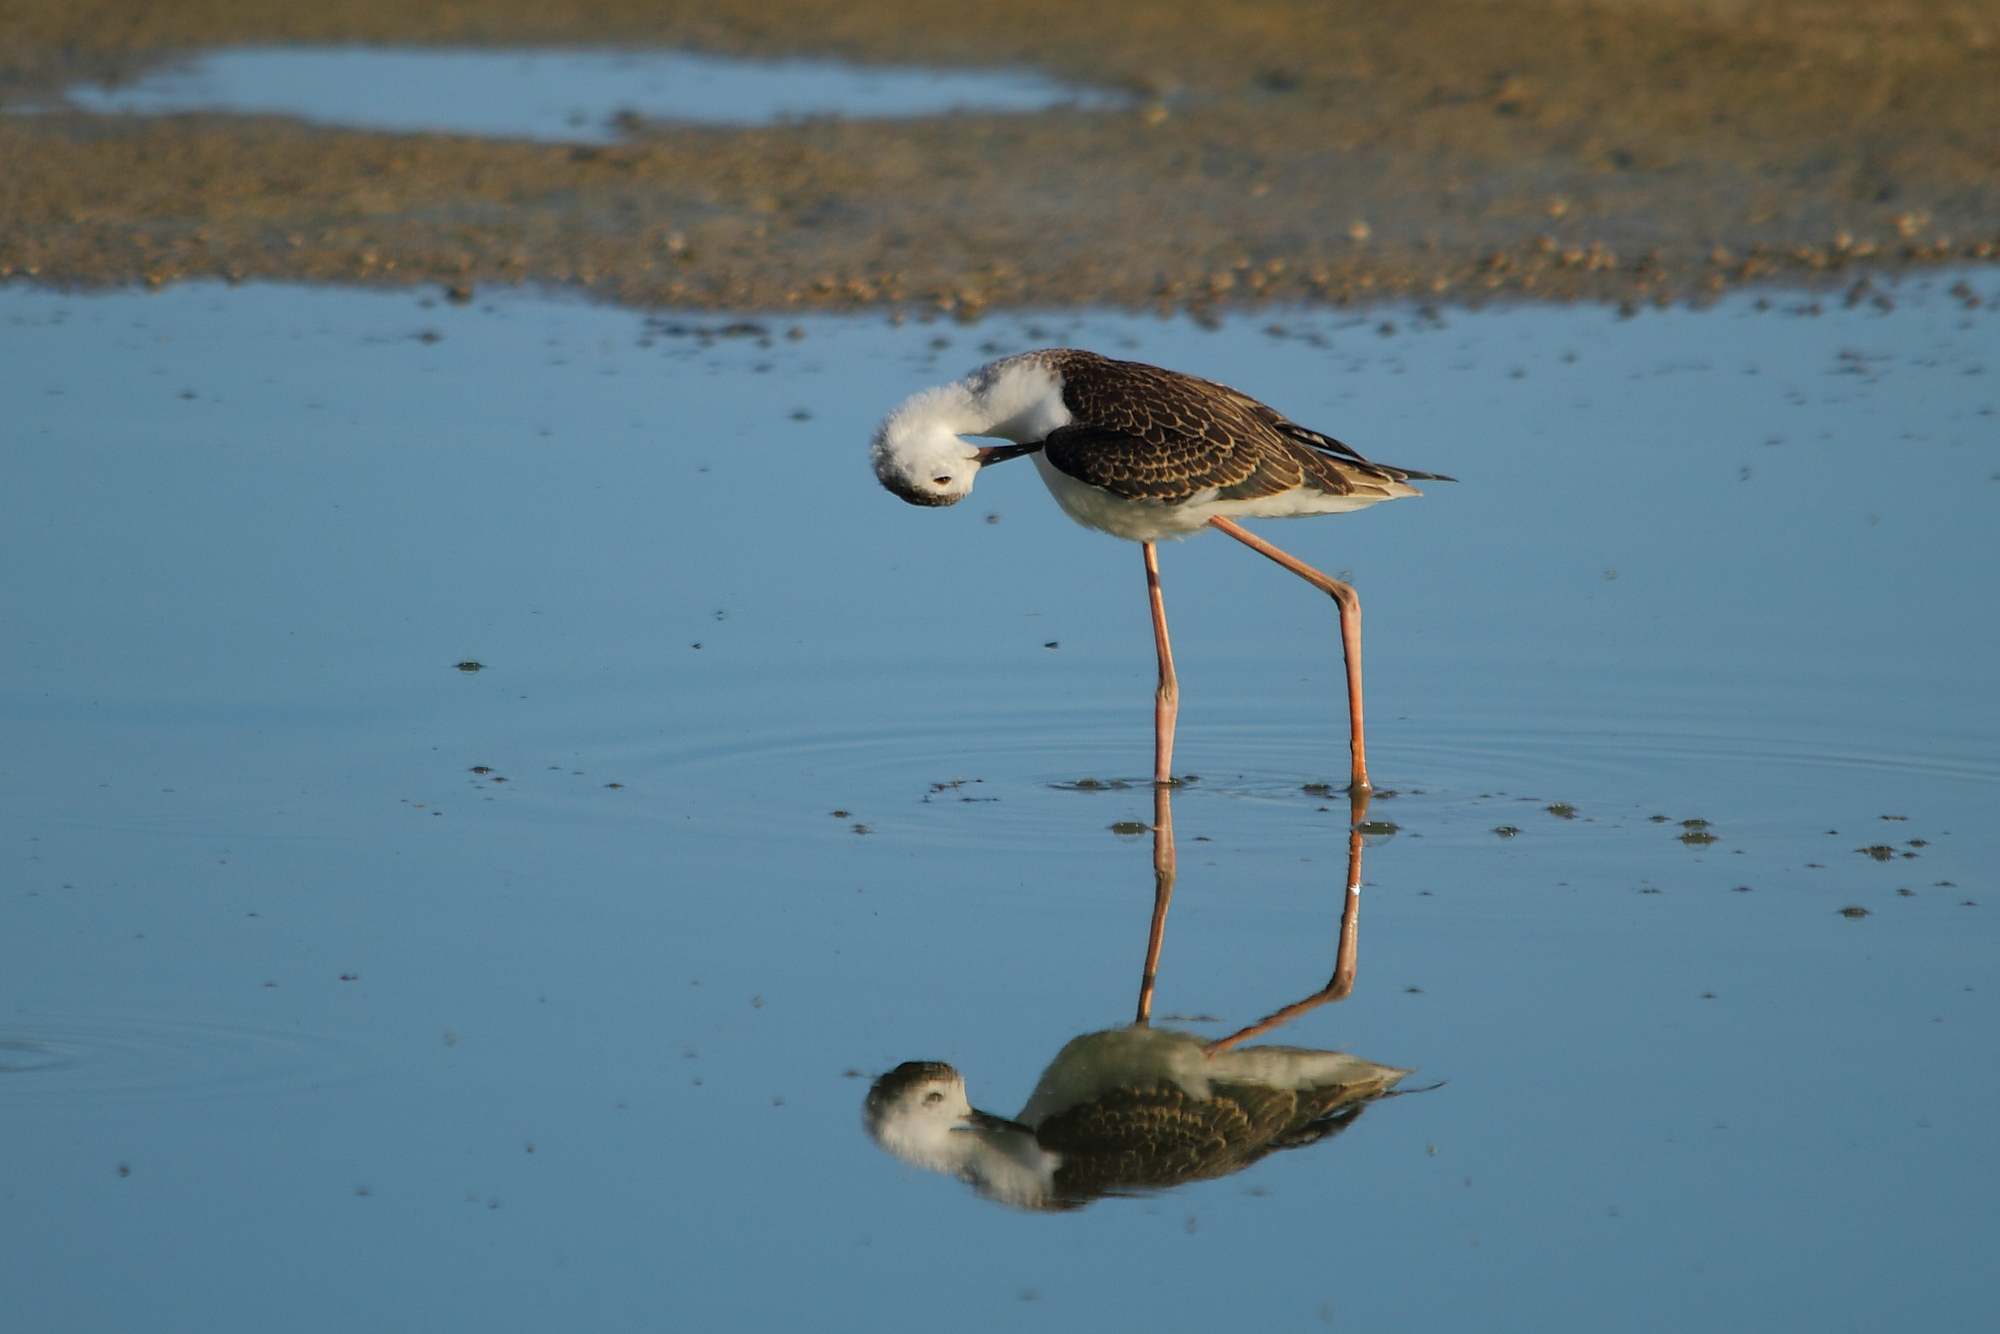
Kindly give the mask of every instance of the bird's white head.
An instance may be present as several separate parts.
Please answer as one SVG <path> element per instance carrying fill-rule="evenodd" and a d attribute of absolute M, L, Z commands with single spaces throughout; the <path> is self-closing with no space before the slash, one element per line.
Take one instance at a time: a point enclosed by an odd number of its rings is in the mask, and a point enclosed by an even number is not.
<path fill-rule="evenodd" d="M 1034 352 L 991 363 L 958 382 L 918 392 L 893 411 L 876 431 L 870 457 L 880 484 L 910 504 L 944 506 L 956 503 L 970 492 L 980 467 L 1037 450 L 1049 432 L 1070 420 L 1061 397 L 1061 381 Z M 967 435 L 993 437 L 1013 442 L 1009 445 L 979 447 L 962 438 Z"/>
<path fill-rule="evenodd" d="M 982 427 L 973 397 L 963 382 L 928 389 L 911 397 L 891 413 L 874 435 L 870 455 L 878 478 L 884 487 L 912 505 L 943 506 L 955 504 L 969 493 L 981 464 L 979 449 L 960 436 Z"/>

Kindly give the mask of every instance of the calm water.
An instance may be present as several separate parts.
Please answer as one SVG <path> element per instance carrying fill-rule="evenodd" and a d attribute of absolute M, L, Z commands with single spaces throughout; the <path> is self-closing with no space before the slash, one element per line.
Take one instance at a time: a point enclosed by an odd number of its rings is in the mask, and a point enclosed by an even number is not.
<path fill-rule="evenodd" d="M 956 110 L 1027 112 L 1062 105 L 1098 105 L 1106 99 L 1029 73 L 860 67 L 827 60 L 752 61 L 674 52 L 279 47 L 220 50 L 168 67 L 123 87 L 80 84 L 65 93 L 72 107 L 100 113 L 167 114 L 195 111 L 288 115 L 323 124 L 391 132 L 438 132 L 562 142 L 609 142 L 624 133 L 623 118 L 717 124 L 759 124 L 787 118 L 836 114 L 854 118 L 921 116 Z"/>
<path fill-rule="evenodd" d="M 1239 317 L 1218 330 L 1113 315 L 950 326 L 827 317 L 734 326 L 508 295 L 460 309 L 402 293 L 203 287 L 89 297 L 0 288 L 0 728 L 0 1235 L 10 1324 L 25 1330 L 928 1328 L 1382 1324 L 1424 1330 L 1984 1330 L 1995 1295 L 2000 787 L 2000 338 L 1991 271 L 1903 287 L 1892 309 L 1736 299 L 1705 313 L 1546 308 Z M 1002 352 L 1062 340 L 1223 378 L 1386 461 L 1459 476 L 1419 499 L 1263 531 L 1363 592 L 1375 802 L 1354 991 L 1265 1040 L 1416 1071 L 1336 1134 L 1183 1189 L 1027 1213 L 882 1153 L 861 1128 L 870 1080 L 906 1060 L 951 1062 L 978 1107 L 1012 1117 L 1067 1041 L 1130 1021 L 1155 898 L 1149 820 L 1150 727 L 1151 652 L 1138 551 L 1063 520 L 1026 463 L 991 470 L 956 509 L 912 510 L 875 487 L 865 438 L 896 400 Z M 1347 850 L 1345 803 L 1304 789 L 1345 771 L 1338 643 L 1329 604 L 1236 544 L 1211 538 L 1162 552 L 1183 688 L 1176 885 L 1154 1017 L 1212 1039 L 1319 990 L 1333 968 Z"/>

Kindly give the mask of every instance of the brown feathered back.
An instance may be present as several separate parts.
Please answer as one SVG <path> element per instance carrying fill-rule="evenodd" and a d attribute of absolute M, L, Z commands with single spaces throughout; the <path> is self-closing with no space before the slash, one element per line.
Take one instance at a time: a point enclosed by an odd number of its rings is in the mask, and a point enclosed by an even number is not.
<path fill-rule="evenodd" d="M 1449 480 L 1435 475 L 1374 464 L 1341 442 L 1298 425 L 1265 405 L 1223 384 L 1141 363 L 1116 360 L 1083 350 L 1053 349 L 1038 355 L 1063 380 L 1062 395 L 1073 422 L 1051 433 L 1044 446 L 1048 461 L 1063 473 L 1126 498 L 1178 502 L 1211 490 L 1223 499 L 1252 499 L 1305 487 L 1332 496 L 1375 493 L 1384 498 L 1410 492 L 1399 484 L 1411 478 Z"/>

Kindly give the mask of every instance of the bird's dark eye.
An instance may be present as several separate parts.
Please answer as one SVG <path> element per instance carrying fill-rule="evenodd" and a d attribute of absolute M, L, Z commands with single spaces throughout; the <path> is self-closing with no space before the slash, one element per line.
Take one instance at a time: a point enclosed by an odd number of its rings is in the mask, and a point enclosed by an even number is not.
<path fill-rule="evenodd" d="M 933 1091 L 925 1095 L 923 1101 L 926 1105 L 933 1105 L 939 1103 L 943 1100 L 943 1096 L 941 1092 Z"/>
<path fill-rule="evenodd" d="M 952 479 L 950 476 L 941 476 L 933 478 L 934 483 L 941 486 L 949 484 Z"/>

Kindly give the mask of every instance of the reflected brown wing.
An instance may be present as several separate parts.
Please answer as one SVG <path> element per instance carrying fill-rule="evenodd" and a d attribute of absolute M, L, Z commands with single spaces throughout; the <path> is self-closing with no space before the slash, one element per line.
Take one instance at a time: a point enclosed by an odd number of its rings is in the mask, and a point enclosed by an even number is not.
<path fill-rule="evenodd" d="M 1342 1133 L 1406 1072 L 1383 1069 L 1378 1077 L 1298 1091 L 1258 1084 L 1216 1083 L 1207 1099 L 1196 1099 L 1168 1081 L 1141 1088 L 1121 1088 L 1047 1118 L 1035 1131 L 1038 1144 L 1062 1156 L 1055 1178 L 1056 1198 L 1070 1208 L 1104 1195 L 1156 1191 L 1239 1172 L 1273 1152 L 1304 1147 Z"/>
<path fill-rule="evenodd" d="M 1217 1086 L 1210 1098 L 1198 1101 L 1170 1083 L 1117 1090 L 1048 1118 L 1037 1130 L 1037 1142 L 1063 1157 L 1056 1176 L 1057 1192 L 1068 1198 L 1090 1198 L 1114 1192 L 1162 1189 L 1236 1172 L 1267 1151 L 1264 1145 L 1287 1129 L 1295 1116 L 1298 1098 L 1289 1091 L 1257 1086 Z"/>

